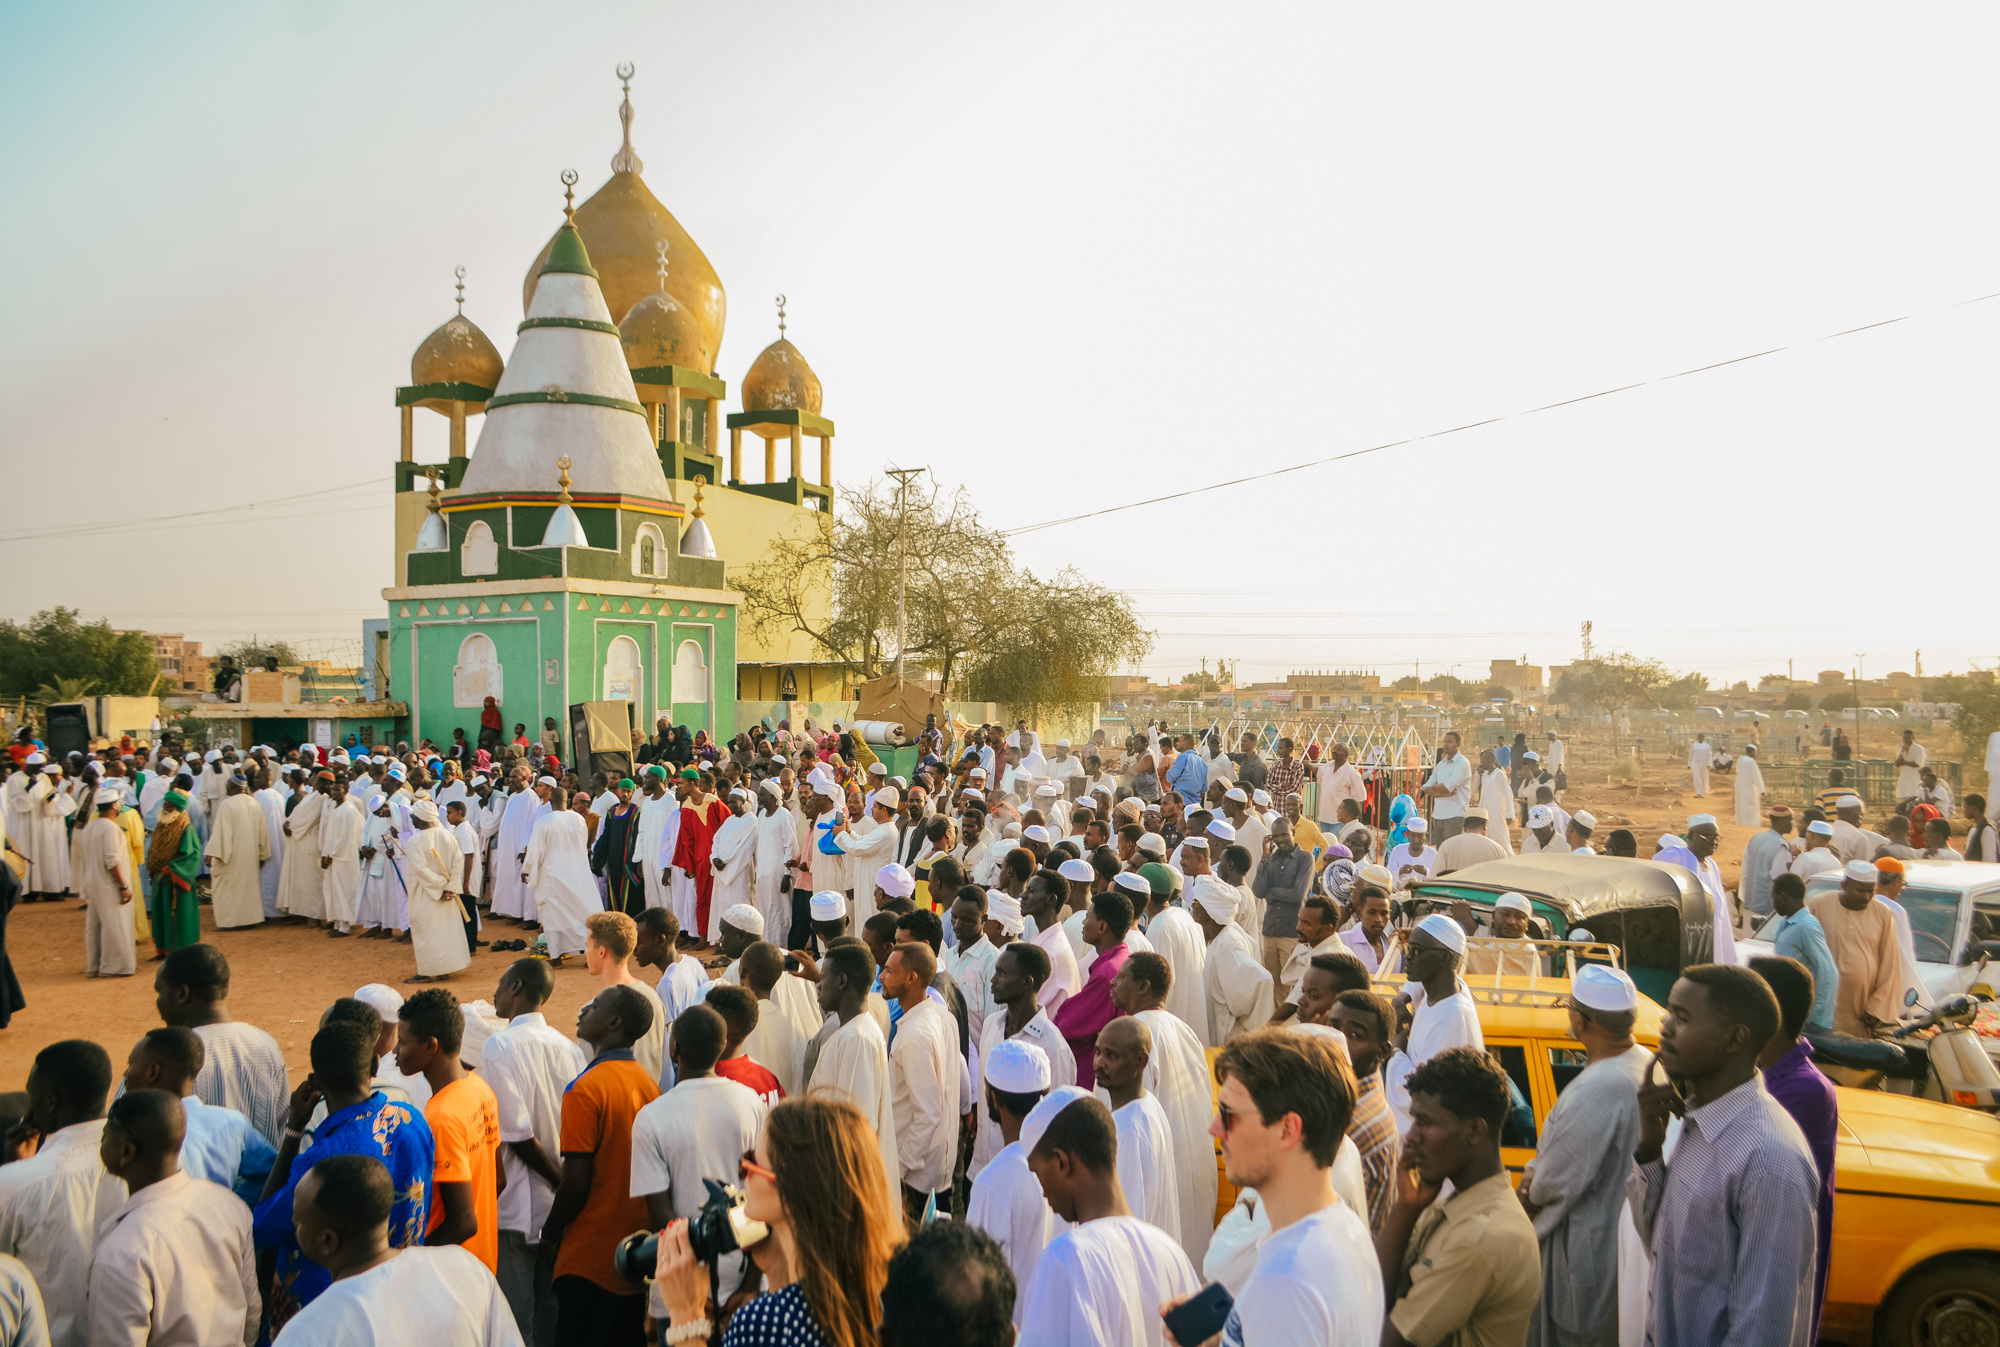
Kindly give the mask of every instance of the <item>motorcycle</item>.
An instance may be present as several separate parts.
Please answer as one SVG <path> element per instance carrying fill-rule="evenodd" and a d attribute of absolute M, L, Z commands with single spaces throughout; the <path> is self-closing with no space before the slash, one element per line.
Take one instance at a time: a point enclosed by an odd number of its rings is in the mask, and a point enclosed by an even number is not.
<path fill-rule="evenodd" d="M 1959 1106 L 2000 1114 L 2000 1074 L 1971 1026 L 1990 995 L 1974 992 L 1947 995 L 1930 1012 L 1902 1024 L 1886 1040 L 1807 1032 L 1816 1065 L 1837 1084 L 1860 1088 L 1887 1088 Z M 1905 1007 L 1916 1005 L 1917 993 L 1913 988 L 1905 994 Z M 1915 1037 L 1930 1028 L 1938 1031 L 1927 1040 Z M 1978 975 L 1984 975 L 1987 958 L 1982 955 Z"/>

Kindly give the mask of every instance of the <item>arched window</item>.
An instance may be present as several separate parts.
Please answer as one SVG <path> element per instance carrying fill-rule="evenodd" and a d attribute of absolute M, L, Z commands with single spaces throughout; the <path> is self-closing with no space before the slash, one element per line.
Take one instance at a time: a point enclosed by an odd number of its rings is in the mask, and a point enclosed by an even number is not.
<path fill-rule="evenodd" d="M 497 572 L 498 546 L 491 529 L 485 521 L 476 521 L 467 529 L 461 549 L 461 570 L 464 575 L 489 575 Z"/>
<path fill-rule="evenodd" d="M 677 649 L 672 676 L 672 700 L 676 703 L 705 703 L 709 700 L 708 673 L 703 648 L 697 640 L 689 639 L 683 641 Z"/>
<path fill-rule="evenodd" d="M 503 671 L 494 642 L 485 634 L 473 633 L 462 640 L 453 674 L 455 707 L 483 707 L 484 698 L 490 696 L 504 704 Z"/>
<path fill-rule="evenodd" d="M 631 637 L 621 636 L 611 642 L 607 650 L 603 673 L 603 688 L 602 699 L 608 701 L 623 700 L 636 703 L 641 702 L 643 685 L 641 675 L 642 668 L 640 648 Z"/>
<path fill-rule="evenodd" d="M 635 532 L 635 540 L 633 545 L 632 568 L 635 575 L 657 578 L 664 578 L 666 574 L 666 552 L 664 535 L 657 525 L 648 522 L 640 525 Z"/>

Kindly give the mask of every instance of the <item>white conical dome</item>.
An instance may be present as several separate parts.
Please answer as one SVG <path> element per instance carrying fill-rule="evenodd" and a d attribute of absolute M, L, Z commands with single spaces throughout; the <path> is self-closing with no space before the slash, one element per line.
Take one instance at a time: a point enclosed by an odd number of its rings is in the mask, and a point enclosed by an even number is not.
<path fill-rule="evenodd" d="M 626 363 L 622 344 L 580 240 L 571 226 L 564 226 L 540 277 L 529 312 L 493 397 L 487 403 L 486 419 L 458 492 L 461 496 L 499 492 L 548 492 L 558 456 L 570 457 L 573 489 L 580 494 L 617 494 L 666 500 L 670 492 Z"/>

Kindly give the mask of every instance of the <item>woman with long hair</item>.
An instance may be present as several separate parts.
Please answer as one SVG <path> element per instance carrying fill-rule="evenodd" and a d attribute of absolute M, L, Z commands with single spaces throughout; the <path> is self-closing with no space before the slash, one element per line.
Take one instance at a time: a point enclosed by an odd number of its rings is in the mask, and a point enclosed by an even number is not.
<path fill-rule="evenodd" d="M 874 1347 L 888 1258 L 903 1241 L 902 1213 L 893 1202 L 875 1136 L 860 1113 L 847 1103 L 811 1097 L 785 1101 L 773 1108 L 753 1153 L 743 1159 L 744 1216 L 768 1225 L 771 1236 L 750 1251 L 769 1288 L 733 1313 L 721 1339 L 724 1347 Z M 655 1279 L 676 1329 L 702 1324 L 692 1340 L 706 1340 L 711 1313 L 708 1268 L 691 1253 L 685 1220 L 676 1220 L 661 1233 Z"/>

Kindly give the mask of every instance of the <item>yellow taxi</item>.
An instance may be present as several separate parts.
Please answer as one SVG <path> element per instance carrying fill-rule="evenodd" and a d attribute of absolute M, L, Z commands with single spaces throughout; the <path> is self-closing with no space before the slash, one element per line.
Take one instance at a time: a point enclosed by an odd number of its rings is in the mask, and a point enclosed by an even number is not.
<path fill-rule="evenodd" d="M 1879 1091 L 1840 1088 L 1833 1241 L 1821 1339 L 1861 1347 L 1938 1347 L 2000 1344 L 2000 1121 L 1984 1113 Z M 1506 1071 L 1524 1105 L 1503 1131 L 1503 1160 L 1515 1181 L 1535 1152 L 1535 1139 L 1560 1093 L 1585 1065 L 1584 1052 L 1568 1034 L 1567 977 L 1478 977 L 1466 979 L 1477 1003 L 1486 1048 Z M 1657 1047 L 1663 1010 L 1642 994 L 1634 1036 L 1640 1044 Z M 1555 944 L 1544 947 L 1563 955 L 1616 962 L 1612 947 Z M 1218 1219 L 1234 1204 L 1236 1192 L 1223 1173 L 1218 1194 Z M 1376 991 L 1389 998 L 1403 985 L 1401 977 L 1377 979 Z"/>

